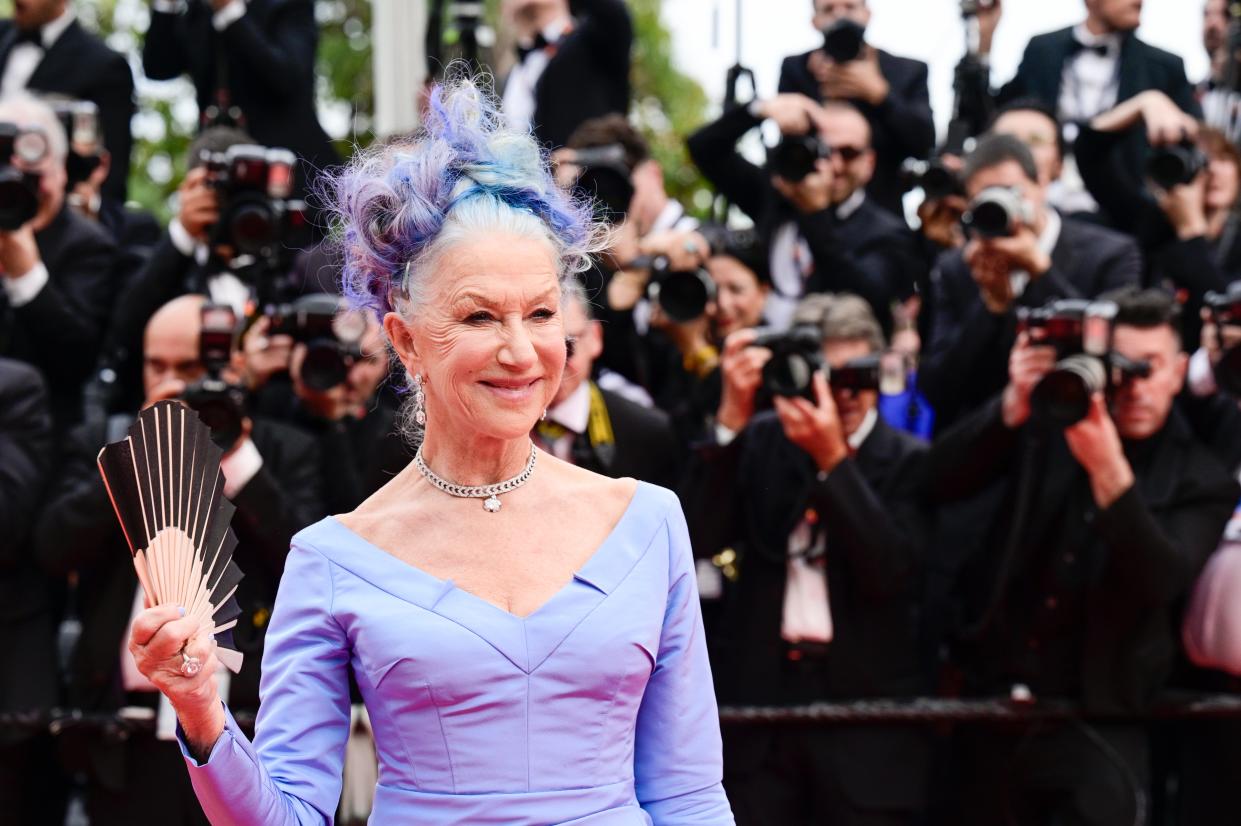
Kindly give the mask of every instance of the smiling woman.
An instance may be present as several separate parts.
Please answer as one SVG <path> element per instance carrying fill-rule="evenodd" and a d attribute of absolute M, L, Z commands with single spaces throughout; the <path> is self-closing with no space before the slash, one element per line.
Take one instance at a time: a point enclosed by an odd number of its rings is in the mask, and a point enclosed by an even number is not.
<path fill-rule="evenodd" d="M 182 725 L 182 747 L 195 789 L 213 824 L 326 823 L 336 807 L 349 720 L 349 674 L 352 670 L 373 722 L 380 767 L 374 822 L 732 824 L 722 785 L 720 734 L 686 525 L 675 495 L 655 486 L 598 476 L 536 450 L 529 434 L 557 392 L 567 357 L 561 291 L 600 243 L 589 209 L 556 188 L 533 138 L 501 127 L 493 101 L 468 77 L 434 91 L 425 133 L 358 158 L 334 183 L 345 254 L 345 292 L 354 306 L 374 312 L 409 379 L 409 417 L 420 443 L 414 462 L 353 512 L 324 520 L 295 536 L 266 638 L 259 714 L 253 744 L 242 734 L 215 692 L 211 643 L 187 638 L 191 631 L 170 606 L 145 611 L 135 623 L 130 645 L 140 670 L 169 697 Z M 205 663 L 197 677 L 180 673 L 182 646 Z"/>

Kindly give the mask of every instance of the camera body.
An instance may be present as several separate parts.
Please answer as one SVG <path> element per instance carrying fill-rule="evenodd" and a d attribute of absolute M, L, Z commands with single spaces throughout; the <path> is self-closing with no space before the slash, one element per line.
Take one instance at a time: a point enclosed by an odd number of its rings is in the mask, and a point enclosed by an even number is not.
<path fill-rule="evenodd" d="M 327 391 L 345 382 L 349 368 L 355 360 L 361 356 L 361 340 L 366 330 L 366 320 L 362 315 L 342 312 L 338 296 L 326 294 L 310 294 L 290 303 L 268 307 L 265 313 L 271 321 L 268 335 L 287 335 L 306 345 L 306 354 L 301 367 L 301 381 L 306 387 L 319 392 Z"/>
<path fill-rule="evenodd" d="M 97 105 L 90 101 L 71 99 L 55 99 L 48 102 L 62 125 L 68 138 L 69 150 L 66 160 L 67 189 L 71 189 L 78 184 L 88 180 L 101 163 L 101 146 Z"/>
<path fill-rule="evenodd" d="M 901 169 L 901 179 L 906 188 L 922 188 L 927 201 L 934 201 L 953 195 L 965 196 L 965 189 L 959 175 L 945 164 L 939 157 L 926 160 L 911 158 L 903 162 Z"/>
<path fill-rule="evenodd" d="M 1020 224 L 1031 225 L 1034 218 L 1031 206 L 1018 190 L 1009 187 L 996 186 L 983 189 L 970 203 L 961 220 L 962 226 L 970 237 L 995 238 L 1014 236 Z"/>
<path fill-rule="evenodd" d="M 772 356 L 762 367 L 762 389 L 771 396 L 802 397 L 814 402 L 813 373 L 826 367 L 822 351 L 822 334 L 818 325 L 804 324 L 794 326 L 786 331 L 760 330 L 751 346 L 765 348 L 771 351 Z"/>
<path fill-rule="evenodd" d="M 1165 190 L 1175 186 L 1190 183 L 1207 166 L 1208 158 L 1193 141 L 1185 140 L 1179 143 L 1153 148 L 1148 156 L 1146 166 L 1146 174 L 1156 185 Z"/>
<path fill-rule="evenodd" d="M 218 193 L 220 218 L 212 233 L 211 246 L 228 245 L 242 255 L 249 255 L 264 261 L 274 261 L 282 248 L 299 246 L 307 240 L 308 222 L 305 205 L 301 200 L 291 198 L 296 157 L 290 150 L 238 144 L 221 153 L 204 152 L 201 158 L 209 183 Z"/>
<path fill-rule="evenodd" d="M 839 18 L 822 31 L 824 40 L 822 49 L 835 63 L 842 64 L 858 59 L 864 44 L 865 27 L 847 18 Z"/>
<path fill-rule="evenodd" d="M 791 182 L 799 182 L 813 171 L 818 160 L 831 158 L 831 148 L 815 134 L 783 135 L 778 143 L 767 150 L 767 170 L 771 173 Z"/>
<path fill-rule="evenodd" d="M 708 304 L 716 298 L 716 286 L 714 280 L 706 270 L 700 267 L 690 271 L 678 271 L 670 269 L 669 260 L 664 256 L 657 256 L 650 261 L 650 277 L 647 283 L 646 298 L 658 304 L 665 315 L 674 322 L 683 323 L 699 318 L 705 314 Z"/>
<path fill-rule="evenodd" d="M 206 369 L 206 377 L 186 388 L 181 397 L 188 406 L 198 412 L 201 419 L 210 428 L 213 441 L 226 452 L 241 438 L 246 414 L 246 396 L 244 388 L 226 381 L 220 375 L 229 364 L 236 327 L 236 317 L 232 309 L 224 305 L 206 303 L 201 310 L 200 358 Z"/>
<path fill-rule="evenodd" d="M 1112 337 L 1117 309 L 1115 302 L 1060 299 L 1038 308 L 1018 308 L 1018 329 L 1026 331 L 1032 344 L 1051 347 L 1056 351 L 1057 365 L 1035 387 L 1030 396 L 1031 415 L 1036 422 L 1063 428 L 1082 420 L 1088 414 L 1093 394 L 1116 389 L 1130 379 L 1149 375 L 1150 363 L 1132 361 L 1112 351 Z"/>
<path fill-rule="evenodd" d="M 1204 301 L 1217 328 L 1228 326 L 1241 326 L 1241 280 L 1230 283 L 1225 293 L 1207 292 Z M 1222 350 L 1220 357 L 1214 369 L 1217 386 L 1232 396 L 1241 398 L 1241 346 L 1232 346 Z"/>
<path fill-rule="evenodd" d="M 41 173 L 19 168 L 12 163 L 15 157 L 28 166 L 40 163 L 50 150 L 47 138 L 42 130 L 20 127 L 12 122 L 0 122 L 0 230 L 14 231 L 34 218 L 39 209 Z"/>
<path fill-rule="evenodd" d="M 582 148 L 573 150 L 574 156 L 569 162 L 579 167 L 581 171 L 573 185 L 574 194 L 589 201 L 593 206 L 596 219 L 611 224 L 618 224 L 626 217 L 634 192 L 632 173 L 627 164 L 624 147 L 618 143 L 608 145 Z"/>

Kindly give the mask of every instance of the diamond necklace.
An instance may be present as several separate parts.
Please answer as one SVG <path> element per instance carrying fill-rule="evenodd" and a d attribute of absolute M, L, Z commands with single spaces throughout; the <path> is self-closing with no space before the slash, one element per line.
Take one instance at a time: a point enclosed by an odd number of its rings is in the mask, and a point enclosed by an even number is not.
<path fill-rule="evenodd" d="M 517 475 L 507 480 L 488 485 L 478 486 L 466 486 L 447 481 L 434 473 L 427 465 L 423 458 L 421 445 L 416 453 L 414 461 L 418 469 L 431 484 L 438 489 L 455 497 L 484 499 L 483 506 L 487 512 L 494 513 L 500 511 L 501 503 L 497 495 L 513 491 L 529 480 L 534 469 L 537 455 L 537 447 L 531 442 L 530 456 L 523 470 Z"/>

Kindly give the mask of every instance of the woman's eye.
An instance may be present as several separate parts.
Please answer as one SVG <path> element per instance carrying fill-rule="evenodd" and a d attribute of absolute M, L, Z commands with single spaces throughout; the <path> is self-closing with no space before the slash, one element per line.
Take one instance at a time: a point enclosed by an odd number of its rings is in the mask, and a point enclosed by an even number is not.
<path fill-rule="evenodd" d="M 535 311 L 532 315 L 532 317 L 538 320 L 546 320 L 555 317 L 556 313 L 550 309 L 543 308 Z"/>
<path fill-rule="evenodd" d="M 465 320 L 466 322 L 471 324 L 482 323 L 492 320 L 490 313 L 483 311 L 478 311 L 467 316 Z"/>

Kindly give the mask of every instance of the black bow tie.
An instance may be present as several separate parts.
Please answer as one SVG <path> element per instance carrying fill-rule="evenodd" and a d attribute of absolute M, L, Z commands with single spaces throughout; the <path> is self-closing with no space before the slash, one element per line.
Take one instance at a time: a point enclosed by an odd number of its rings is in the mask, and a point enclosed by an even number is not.
<path fill-rule="evenodd" d="M 1111 49 L 1108 43 L 1100 43 L 1091 45 L 1083 43 L 1076 39 L 1072 39 L 1068 55 L 1072 56 L 1084 51 L 1087 52 L 1092 52 L 1100 57 L 1108 57 Z"/>
<path fill-rule="evenodd" d="M 28 30 L 20 28 L 16 30 L 16 38 L 13 44 L 29 43 L 42 49 L 43 45 L 41 29 L 37 28 Z"/>
<path fill-rule="evenodd" d="M 544 49 L 549 45 L 549 41 L 545 37 L 541 31 L 535 37 L 531 45 L 525 46 L 518 44 L 516 47 L 519 62 L 523 62 L 530 54 Z"/>

